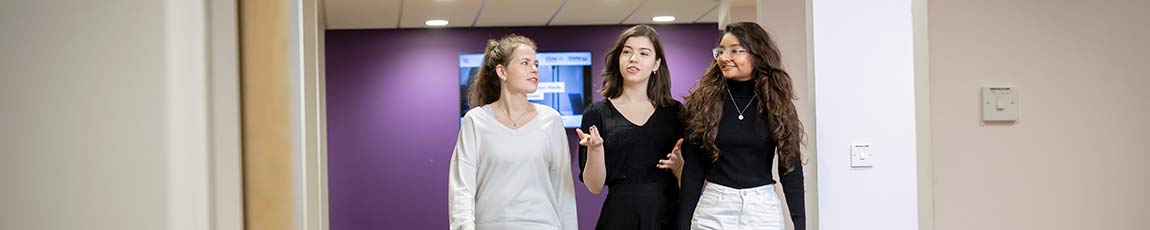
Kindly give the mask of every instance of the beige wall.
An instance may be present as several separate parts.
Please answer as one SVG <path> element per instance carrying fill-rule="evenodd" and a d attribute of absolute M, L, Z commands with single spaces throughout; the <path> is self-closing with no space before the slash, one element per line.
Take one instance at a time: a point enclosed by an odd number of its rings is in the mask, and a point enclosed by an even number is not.
<path fill-rule="evenodd" d="M 1136 0 L 1079 1 L 1063 0 L 994 1 L 990 0 L 931 0 L 929 4 L 929 44 L 934 167 L 935 229 L 1150 229 L 1150 146 L 1150 86 L 1150 13 L 1150 1 Z M 985 124 L 980 121 L 979 86 L 993 83 L 1011 83 L 1020 89 L 1020 120 L 1013 124 Z"/>
<path fill-rule="evenodd" d="M 239 116 L 221 108 L 238 103 L 234 97 L 221 97 L 228 86 L 216 82 L 236 79 L 226 53 L 235 50 L 224 45 L 234 33 L 224 29 L 235 22 L 225 15 L 210 13 L 205 7 L 235 5 L 233 0 L 184 0 L 150 1 L 122 0 L 94 1 L 67 0 L 63 1 L 0 1 L 0 29 L 4 34 L 0 42 L 0 137 L 0 229 L 240 229 L 237 200 L 239 193 L 237 168 L 215 171 L 217 165 L 229 165 L 226 157 L 238 158 L 238 151 L 229 150 L 238 139 L 224 136 L 233 126 L 220 121 Z"/>
<path fill-rule="evenodd" d="M 818 224 L 817 181 L 817 172 L 815 156 L 813 98 L 809 74 L 808 57 L 808 30 L 806 21 L 808 17 L 807 0 L 759 0 L 754 7 L 756 11 L 740 14 L 750 14 L 757 17 L 756 22 L 763 26 L 768 32 L 780 50 L 785 71 L 792 77 L 792 86 L 799 99 L 796 103 L 796 108 L 807 135 L 807 141 L 804 153 L 804 164 L 806 212 L 808 229 L 817 229 Z M 776 187 L 782 197 L 781 185 Z M 790 209 L 784 209 L 788 214 Z"/>
<path fill-rule="evenodd" d="M 168 187 L 167 120 L 165 79 L 163 2 L 73 1 L 66 3 L 19 2 L 3 1 L 0 5 L 0 29 L 5 35 L 0 44 L 0 114 L 0 217 L 0 229 L 165 229 L 173 221 L 168 218 L 171 206 Z M 70 4 L 66 9 L 56 4 Z M 29 25 L 30 21 L 44 24 Z"/>

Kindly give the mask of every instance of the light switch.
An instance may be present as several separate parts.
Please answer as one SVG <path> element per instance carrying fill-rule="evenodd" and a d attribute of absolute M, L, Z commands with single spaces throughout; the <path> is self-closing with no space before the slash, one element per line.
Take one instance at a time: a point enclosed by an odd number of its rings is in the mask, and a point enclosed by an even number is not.
<path fill-rule="evenodd" d="M 984 86 L 982 89 L 982 119 L 985 121 L 1014 121 L 1018 120 L 1019 114 L 1019 104 L 1017 98 L 1017 88 L 1010 86 Z"/>
<path fill-rule="evenodd" d="M 874 158 L 873 154 L 870 149 L 872 144 L 862 143 L 851 144 L 851 167 L 873 167 Z"/>

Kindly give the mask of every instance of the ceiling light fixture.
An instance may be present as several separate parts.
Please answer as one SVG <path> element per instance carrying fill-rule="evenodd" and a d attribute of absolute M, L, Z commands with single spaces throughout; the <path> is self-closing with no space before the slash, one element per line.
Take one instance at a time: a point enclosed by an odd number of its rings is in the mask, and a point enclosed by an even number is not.
<path fill-rule="evenodd" d="M 425 25 L 430 26 L 445 26 L 449 24 L 450 23 L 446 20 L 427 20 L 426 22 L 425 20 Z"/>
<path fill-rule="evenodd" d="M 654 16 L 656 17 L 652 17 L 652 20 L 656 22 L 671 22 L 675 20 L 676 18 L 673 16 Z"/>

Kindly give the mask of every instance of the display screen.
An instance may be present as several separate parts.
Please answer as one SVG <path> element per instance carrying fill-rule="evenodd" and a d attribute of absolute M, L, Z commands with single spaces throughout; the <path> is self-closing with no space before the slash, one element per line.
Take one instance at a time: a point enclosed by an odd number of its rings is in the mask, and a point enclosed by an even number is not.
<path fill-rule="evenodd" d="M 565 128 L 580 128 L 584 106 L 590 102 L 591 60 L 591 52 L 539 52 L 536 57 L 539 62 L 539 84 L 537 90 L 527 96 L 530 102 L 551 106 L 561 114 Z M 467 100 L 467 87 L 478 71 L 483 61 L 483 53 L 474 53 L 470 54 L 461 54 L 459 58 L 460 66 L 460 117 L 466 114 L 470 106 Z"/>

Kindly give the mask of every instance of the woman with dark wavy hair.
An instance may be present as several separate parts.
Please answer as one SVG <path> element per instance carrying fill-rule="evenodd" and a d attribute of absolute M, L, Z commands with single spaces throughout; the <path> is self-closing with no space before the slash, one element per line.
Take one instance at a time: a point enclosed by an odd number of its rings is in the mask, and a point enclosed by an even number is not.
<path fill-rule="evenodd" d="M 576 130 L 580 137 L 579 161 L 581 172 L 579 176 L 591 193 L 598 195 L 608 186 L 610 191 L 602 207 L 596 229 L 656 230 L 673 228 L 676 210 L 674 205 L 678 198 L 678 175 L 682 166 L 680 155 L 672 154 L 682 136 L 683 125 L 679 118 L 681 104 L 673 99 L 670 93 L 670 81 L 666 58 L 658 33 L 651 26 L 637 25 L 626 30 L 620 35 L 613 49 L 606 56 L 601 93 L 606 99 L 591 104 L 585 109 L 581 129 Z"/>
<path fill-rule="evenodd" d="M 795 230 L 805 230 L 805 212 L 801 147 L 804 136 L 803 127 L 797 116 L 791 77 L 783 70 L 779 50 L 766 31 L 756 23 L 740 22 L 726 26 L 718 46 L 713 51 L 714 61 L 685 99 L 686 105 L 684 120 L 687 129 L 682 155 L 685 162 L 682 177 L 681 206 L 679 210 L 679 228 L 684 229 L 786 229 L 783 204 L 776 193 L 771 169 L 777 154 L 779 166 L 778 171 Z"/>

